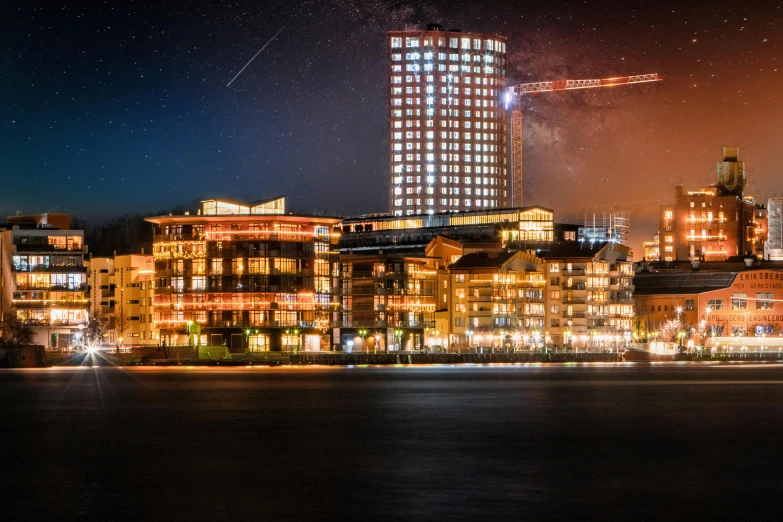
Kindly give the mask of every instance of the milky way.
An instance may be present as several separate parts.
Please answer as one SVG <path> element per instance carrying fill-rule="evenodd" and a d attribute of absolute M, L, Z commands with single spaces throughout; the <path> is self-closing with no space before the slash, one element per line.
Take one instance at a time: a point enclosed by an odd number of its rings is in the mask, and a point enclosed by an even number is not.
<path fill-rule="evenodd" d="M 385 30 L 432 21 L 466 30 L 499 33 L 509 38 L 509 82 L 570 78 L 594 78 L 656 71 L 666 76 L 665 84 L 537 95 L 524 100 L 525 203 L 553 207 L 557 217 L 577 219 L 585 213 L 616 206 L 633 209 L 635 247 L 650 233 L 657 206 L 670 200 L 674 183 L 698 186 L 712 181 L 722 145 L 739 145 L 749 168 L 751 194 L 760 199 L 783 193 L 780 143 L 783 105 L 779 102 L 783 7 L 779 1 L 744 6 L 722 1 L 683 7 L 674 2 L 585 2 L 566 5 L 511 1 L 389 2 L 352 0 L 291 2 L 274 0 L 255 3 L 210 2 L 93 4 L 64 2 L 51 9 L 20 2 L 0 5 L 2 76 L 0 114 L 0 211 L 69 211 L 92 218 L 165 207 L 207 196 L 253 198 L 286 193 L 297 210 L 347 214 L 387 210 L 387 142 Z M 293 21 L 229 89 L 225 83 L 288 19 Z"/>

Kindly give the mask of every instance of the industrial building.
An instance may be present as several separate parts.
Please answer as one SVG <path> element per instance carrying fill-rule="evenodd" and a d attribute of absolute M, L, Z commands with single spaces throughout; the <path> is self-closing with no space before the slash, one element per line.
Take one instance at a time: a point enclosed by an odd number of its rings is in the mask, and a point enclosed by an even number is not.
<path fill-rule="evenodd" d="M 745 261 L 713 262 L 675 262 L 669 269 L 656 271 L 645 263 L 635 277 L 635 290 L 634 294 L 636 318 L 635 332 L 640 339 L 652 340 L 660 337 L 666 330 L 665 325 L 675 323 L 683 338 L 679 340 L 684 346 L 691 340 L 693 345 L 722 350 L 757 349 L 774 347 L 776 351 L 783 347 L 783 263 L 749 258 Z M 661 339 L 669 342 L 676 339 Z"/>
<path fill-rule="evenodd" d="M 423 28 L 388 32 L 389 146 L 390 183 L 389 214 L 398 217 L 507 207 L 506 150 L 505 114 L 499 103 L 506 73 L 506 38 L 494 34 L 468 33 L 455 29 L 445 30 L 438 24 L 430 24 Z"/>
<path fill-rule="evenodd" d="M 676 185 L 674 195 L 674 204 L 661 207 L 659 228 L 660 248 L 661 261 L 683 261 L 694 258 L 706 261 L 722 261 L 734 256 L 763 256 L 766 234 L 766 209 L 744 194 L 747 181 L 744 162 L 739 159 L 739 147 L 724 147 L 722 161 L 717 162 L 717 180 L 715 184 L 695 191 L 685 191 L 682 185 Z"/>

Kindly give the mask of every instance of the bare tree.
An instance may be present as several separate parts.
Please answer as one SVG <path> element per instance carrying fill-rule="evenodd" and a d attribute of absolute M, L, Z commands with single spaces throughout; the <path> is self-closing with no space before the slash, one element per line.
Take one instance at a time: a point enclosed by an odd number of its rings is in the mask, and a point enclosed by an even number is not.
<path fill-rule="evenodd" d="M 683 325 L 681 321 L 677 319 L 673 319 L 665 322 L 662 327 L 661 336 L 663 340 L 667 342 L 671 342 L 675 341 L 679 333 L 682 329 Z"/>
<path fill-rule="evenodd" d="M 121 341 L 124 336 L 125 331 L 127 330 L 130 325 L 130 321 L 129 317 L 122 314 L 115 315 L 115 330 L 117 337 L 117 349 L 119 352 L 119 346 Z"/>
<path fill-rule="evenodd" d="M 16 315 L 7 314 L 0 322 L 0 329 L 2 332 L 0 338 L 6 345 L 12 346 L 31 345 L 34 339 L 34 331 L 27 325 L 18 319 Z"/>

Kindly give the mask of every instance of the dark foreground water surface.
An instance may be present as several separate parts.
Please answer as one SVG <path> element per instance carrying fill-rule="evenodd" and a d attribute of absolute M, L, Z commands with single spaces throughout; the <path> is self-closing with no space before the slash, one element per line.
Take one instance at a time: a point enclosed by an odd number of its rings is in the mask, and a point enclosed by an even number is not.
<path fill-rule="evenodd" d="M 675 363 L 491 367 L 200 369 L 111 368 L 0 370 L 0 517 L 4 520 L 74 519 L 103 520 L 426 520 L 659 519 L 780 519 L 783 488 L 783 366 Z"/>

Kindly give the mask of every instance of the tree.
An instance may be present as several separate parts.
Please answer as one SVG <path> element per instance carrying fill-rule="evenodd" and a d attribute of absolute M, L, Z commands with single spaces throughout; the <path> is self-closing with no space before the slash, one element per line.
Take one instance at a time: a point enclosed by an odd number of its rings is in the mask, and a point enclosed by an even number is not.
<path fill-rule="evenodd" d="M 703 347 L 705 346 L 705 342 L 708 336 L 709 332 L 709 328 L 706 320 L 702 320 L 696 325 L 695 332 L 701 346 Z"/>
<path fill-rule="evenodd" d="M 15 315 L 6 315 L 4 319 L 0 322 L 0 329 L 2 333 L 0 337 L 6 345 L 13 346 L 28 345 L 32 344 L 35 336 L 33 330 Z"/>
<path fill-rule="evenodd" d="M 115 317 L 115 330 L 117 337 L 118 341 L 122 338 L 129 325 L 129 318 L 121 314 L 116 316 Z"/>
<path fill-rule="evenodd" d="M 99 345 L 102 343 L 104 335 L 104 325 L 95 314 L 90 320 L 85 331 L 84 337 L 89 346 L 94 346 Z"/>
<path fill-rule="evenodd" d="M 672 342 L 676 340 L 680 332 L 683 328 L 683 325 L 681 321 L 677 319 L 673 319 L 666 322 L 663 326 L 661 332 L 661 336 L 664 341 L 668 342 Z"/>

